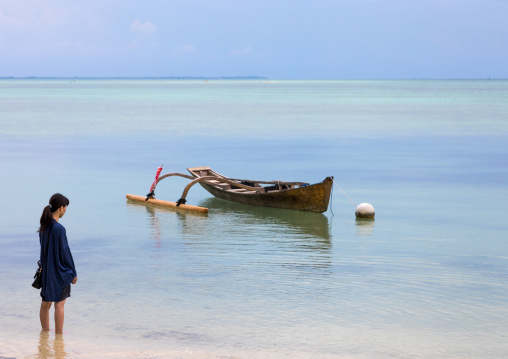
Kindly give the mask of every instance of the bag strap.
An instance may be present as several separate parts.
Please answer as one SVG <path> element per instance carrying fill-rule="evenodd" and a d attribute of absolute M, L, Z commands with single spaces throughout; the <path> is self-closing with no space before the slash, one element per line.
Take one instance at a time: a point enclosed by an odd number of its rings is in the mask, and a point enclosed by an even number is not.
<path fill-rule="evenodd" d="M 49 230 L 45 248 L 44 258 L 42 259 L 41 266 L 42 267 L 47 257 L 48 250 L 49 246 L 49 242 L 51 231 L 53 227 L 54 224 L 52 223 Z"/>

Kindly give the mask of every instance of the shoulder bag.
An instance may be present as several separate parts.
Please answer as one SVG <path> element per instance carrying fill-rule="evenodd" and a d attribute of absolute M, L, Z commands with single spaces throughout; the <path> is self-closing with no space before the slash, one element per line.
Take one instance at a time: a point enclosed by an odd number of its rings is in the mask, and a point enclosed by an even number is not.
<path fill-rule="evenodd" d="M 42 276 L 43 264 L 45 261 L 47 256 L 50 236 L 53 225 L 52 223 L 51 226 L 49 230 L 47 242 L 46 243 L 44 256 L 42 260 L 42 264 L 40 260 L 38 262 L 38 268 L 34 276 L 34 281 L 31 286 L 37 289 L 41 289 L 42 287 Z"/>

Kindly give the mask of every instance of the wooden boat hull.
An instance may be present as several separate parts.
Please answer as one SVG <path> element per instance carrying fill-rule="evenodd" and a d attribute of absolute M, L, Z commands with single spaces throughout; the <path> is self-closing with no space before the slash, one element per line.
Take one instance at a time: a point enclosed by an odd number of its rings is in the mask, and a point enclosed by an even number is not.
<path fill-rule="evenodd" d="M 287 209 L 323 213 L 328 209 L 329 201 L 333 183 L 333 177 L 327 177 L 324 181 L 319 183 L 297 188 L 264 193 L 256 193 L 246 194 L 230 192 L 205 183 L 199 183 L 202 187 L 214 196 L 221 199 L 233 202 L 251 205 Z"/>

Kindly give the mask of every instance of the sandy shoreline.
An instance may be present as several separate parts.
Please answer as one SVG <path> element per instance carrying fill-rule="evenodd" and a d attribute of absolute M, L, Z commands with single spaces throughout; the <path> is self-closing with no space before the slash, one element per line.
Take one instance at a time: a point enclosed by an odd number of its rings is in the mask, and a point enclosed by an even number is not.
<path fill-rule="evenodd" d="M 256 350 L 235 350 L 235 353 L 223 349 L 209 350 L 188 348 L 171 350 L 163 349 L 144 349 L 120 348 L 117 343 L 110 345 L 81 341 L 77 341 L 73 338 L 66 338 L 66 335 L 56 335 L 54 333 L 40 332 L 36 342 L 18 339 L 2 339 L 0 346 L 0 359 L 14 359 L 77 358 L 89 359 L 96 358 L 139 358 L 162 359 L 179 359 L 183 358 L 202 359 L 262 359 L 290 358 L 301 359 L 312 357 L 324 359 L 333 358 L 368 358 L 364 356 L 344 356 L 310 353 L 299 353 L 264 349 Z"/>

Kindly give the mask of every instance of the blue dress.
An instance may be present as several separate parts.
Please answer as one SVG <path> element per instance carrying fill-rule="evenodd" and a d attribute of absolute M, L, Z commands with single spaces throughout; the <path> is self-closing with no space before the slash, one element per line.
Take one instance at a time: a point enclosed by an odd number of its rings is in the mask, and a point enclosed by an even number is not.
<path fill-rule="evenodd" d="M 41 252 L 40 256 L 42 261 L 44 254 L 46 243 L 48 243 L 48 251 L 46 260 L 43 264 L 42 281 L 41 296 L 45 302 L 56 302 L 60 301 L 61 295 L 63 290 L 66 286 L 70 285 L 72 281 L 77 275 L 72 255 L 67 240 L 65 228 L 53 218 L 51 233 L 49 233 L 51 227 L 46 228 L 45 232 L 39 232 L 39 238 L 41 246 Z M 51 235 L 48 242 L 48 234 Z"/>

